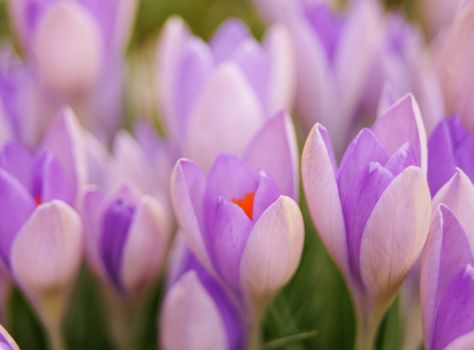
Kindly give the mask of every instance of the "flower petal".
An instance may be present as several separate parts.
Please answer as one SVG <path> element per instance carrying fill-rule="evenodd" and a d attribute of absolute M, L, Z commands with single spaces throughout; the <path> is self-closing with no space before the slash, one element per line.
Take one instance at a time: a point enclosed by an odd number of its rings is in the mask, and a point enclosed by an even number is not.
<path fill-rule="evenodd" d="M 71 109 L 64 109 L 60 114 L 55 122 L 50 128 L 46 136 L 40 149 L 42 151 L 51 151 L 59 162 L 64 171 L 70 185 L 73 189 L 74 196 L 78 195 L 80 190 L 86 182 L 87 176 L 87 164 L 81 129 Z"/>
<path fill-rule="evenodd" d="M 323 45 L 320 40 L 313 35 L 312 30 L 308 23 L 298 20 L 291 21 L 290 31 L 295 53 L 297 82 L 296 98 L 297 116 L 301 116 L 304 129 L 309 130 L 317 120 L 327 126 L 332 136 L 341 139 L 346 136 L 344 132 L 340 134 L 333 117 L 336 98 L 337 86 L 328 59 L 327 59 Z"/>
<path fill-rule="evenodd" d="M 45 152 L 39 159 L 33 173 L 33 184 L 32 193 L 38 202 L 46 202 L 54 199 L 58 199 L 63 201 L 70 205 L 74 205 L 74 196 L 75 194 L 69 183 L 61 166 L 59 163 L 50 152 Z"/>
<path fill-rule="evenodd" d="M 187 42 L 182 51 L 176 78 L 176 84 L 173 98 L 175 114 L 174 124 L 178 134 L 173 136 L 180 138 L 185 135 L 190 115 L 194 107 L 198 97 L 202 91 L 205 84 L 211 75 L 214 64 L 212 54 L 206 43 L 199 39 L 191 38 Z"/>
<path fill-rule="evenodd" d="M 253 174 L 245 162 L 233 155 L 229 154 L 221 154 L 214 163 L 208 175 L 206 189 L 206 201 L 215 202 L 218 197 L 223 197 L 228 200 L 237 199 L 242 199 L 247 194 L 255 191 L 258 185 L 257 176 Z"/>
<path fill-rule="evenodd" d="M 263 40 L 264 49 L 267 53 L 269 60 L 269 66 L 268 77 L 266 83 L 266 96 L 263 101 L 265 104 L 265 110 L 267 115 L 272 115 L 282 110 L 291 111 L 295 100 L 296 84 L 296 64 L 289 31 L 281 25 L 273 25 L 267 32 Z"/>
<path fill-rule="evenodd" d="M 161 341 L 164 349 L 183 350 L 198 350 L 202 349 L 219 350 L 228 348 L 228 341 L 225 326 L 216 304 L 201 283 L 196 273 L 191 271 L 181 277 L 179 281 L 171 287 L 165 299 L 161 316 L 160 327 Z"/>
<path fill-rule="evenodd" d="M 157 99 L 163 115 L 169 134 L 173 137 L 177 137 L 180 135 L 176 125 L 177 118 L 175 110 L 175 93 L 177 84 L 177 80 L 181 59 L 185 44 L 191 35 L 188 28 L 185 23 L 180 17 L 172 16 L 166 22 L 163 28 L 160 41 L 156 53 L 156 64 L 155 68 L 156 72 L 157 92 Z"/>
<path fill-rule="evenodd" d="M 451 120 L 445 120 L 441 121 L 432 133 L 428 141 L 428 178 L 431 192 L 433 197 L 439 189 L 448 181 L 455 172 L 456 163 L 454 156 L 455 149 L 457 148 L 455 136 L 453 132 L 453 124 L 457 123 L 455 118 Z"/>
<path fill-rule="evenodd" d="M 474 266 L 472 263 L 467 265 L 458 272 L 456 276 L 447 289 L 446 293 L 440 303 L 434 330 L 434 334 L 432 346 L 432 350 L 441 350 L 446 348 L 451 342 L 467 333 L 471 332 L 474 328 L 474 313 L 472 313 L 474 306 Z"/>
<path fill-rule="evenodd" d="M 237 205 L 220 197 L 213 211 L 212 219 L 207 223 L 206 236 L 206 241 L 211 257 L 217 270 L 228 285 L 235 289 L 239 289 L 239 265 L 241 257 L 249 235 L 253 226 L 252 222 L 247 216 L 245 212 Z"/>
<path fill-rule="evenodd" d="M 201 93 L 191 114 L 184 147 L 184 154 L 199 163 L 205 169 L 209 169 L 218 154 L 225 152 L 240 155 L 263 123 L 263 113 L 261 104 L 252 89 L 236 66 L 231 63 L 224 63 L 219 66 L 211 77 Z"/>
<path fill-rule="evenodd" d="M 474 57 L 474 45 L 472 38 L 474 31 L 474 4 L 470 1 L 459 1 L 462 6 L 453 20 L 451 28 L 446 32 L 442 42 L 437 51 L 437 69 L 446 102 L 446 109 L 449 114 L 458 114 L 469 131 L 474 128 L 474 101 L 469 93 L 474 87 L 472 78 L 472 61 Z"/>
<path fill-rule="evenodd" d="M 472 214 L 472 208 L 474 208 L 474 187 L 472 183 L 462 170 L 457 169 L 455 174 L 451 178 L 436 194 L 432 201 L 433 208 L 437 208 L 442 203 L 446 205 L 453 212 L 467 234 L 471 248 L 474 252 L 474 218 Z"/>
<path fill-rule="evenodd" d="M 217 64 L 220 63 L 230 58 L 233 53 L 243 42 L 252 37 L 252 36 L 247 27 L 240 19 L 228 19 L 221 25 L 219 27 L 210 42 L 210 46 L 213 52 Z"/>
<path fill-rule="evenodd" d="M 0 249 L 1 257 L 8 266 L 10 265 L 10 256 L 11 246 L 15 237 L 21 228 L 30 216 L 36 206 L 33 199 L 20 182 L 4 170 L 0 168 L 0 213 L 1 217 L 0 222 Z"/>
<path fill-rule="evenodd" d="M 164 208 L 159 201 L 150 196 L 144 196 L 136 209 L 123 249 L 121 264 L 120 279 L 125 289 L 133 293 L 137 293 L 150 286 L 155 280 L 159 271 L 163 265 L 171 236 L 171 224 Z"/>
<path fill-rule="evenodd" d="M 0 348 L 3 350 L 18 350 L 20 349 L 13 338 L 10 335 L 3 326 L 0 325 Z"/>
<path fill-rule="evenodd" d="M 433 330 L 438 306 L 448 287 L 457 274 L 464 266 L 472 261 L 473 255 L 470 249 L 466 234 L 451 210 L 443 204 L 434 213 L 429 236 L 424 251 L 422 258 L 422 266 L 420 283 L 421 289 L 421 299 L 423 304 L 424 324 L 425 335 L 427 344 L 432 344 Z"/>
<path fill-rule="evenodd" d="M 339 197 L 339 191 L 336 180 L 334 157 L 327 130 L 319 124 L 316 124 L 310 133 L 303 149 L 302 162 L 302 173 L 303 187 L 311 216 L 319 234 L 326 248 L 333 259 L 343 273 L 348 271 L 348 258 L 344 218 L 342 208 Z"/>
<path fill-rule="evenodd" d="M 380 20 L 381 16 L 380 13 L 379 4 L 371 1 L 352 2 L 350 10 L 352 13 L 345 25 L 338 47 L 335 58 L 335 79 L 338 86 L 337 100 L 335 100 L 339 107 L 338 118 L 333 118 L 334 115 L 330 110 L 327 118 L 331 120 L 331 124 L 327 124 L 329 132 L 333 135 L 338 135 L 338 138 L 345 138 L 348 134 L 348 129 L 363 92 L 372 63 L 375 51 L 381 39 L 382 30 Z M 340 150 L 341 147 L 338 141 L 336 149 Z M 339 131 L 341 125 L 346 127 Z M 354 52 L 360 53 L 354 56 Z"/>
<path fill-rule="evenodd" d="M 381 143 L 389 154 L 393 153 L 403 144 L 408 141 L 417 159 L 417 164 L 425 171 L 427 171 L 427 152 L 426 135 L 420 110 L 416 101 L 410 93 L 403 97 L 380 117 L 373 126 L 372 129 L 380 143 Z"/>
<path fill-rule="evenodd" d="M 270 298 L 291 279 L 299 264 L 303 248 L 304 234 L 304 227 L 302 215 L 296 203 L 290 197 L 280 196 L 260 217 L 249 236 L 240 263 L 240 280 L 243 289 L 251 299 L 257 302 Z"/>
<path fill-rule="evenodd" d="M 255 170 L 263 170 L 272 177 L 278 186 L 281 193 L 296 199 L 298 195 L 298 153 L 294 128 L 290 118 L 286 113 L 281 112 L 265 123 L 265 124 L 255 136 L 245 150 L 243 157 L 247 163 Z"/>
<path fill-rule="evenodd" d="M 170 183 L 170 193 L 175 215 L 190 248 L 202 264 L 212 272 L 212 269 L 201 228 L 203 217 L 203 201 L 205 186 L 205 176 L 201 169 L 194 163 L 185 159 L 180 159 L 175 166 L 172 173 Z"/>
<path fill-rule="evenodd" d="M 80 218 L 73 209 L 61 201 L 55 200 L 38 206 L 17 235 L 12 245 L 11 258 L 11 264 L 14 275 L 17 281 L 26 292 L 44 292 L 69 286 L 75 277 L 79 269 L 82 255 L 82 231 Z"/>
<path fill-rule="evenodd" d="M 69 96 L 79 93 L 83 93 L 92 89 L 99 79 L 103 61 L 103 52 L 104 40 L 97 22 L 89 11 L 77 2 L 68 2 L 56 1 L 48 7 L 39 19 L 33 38 L 32 46 L 34 61 L 41 80 L 57 93 Z"/>
<path fill-rule="evenodd" d="M 450 343 L 449 344 L 445 349 L 446 350 L 464 350 L 474 348 L 474 331 L 470 332 L 457 338 Z"/>
<path fill-rule="evenodd" d="M 277 188 L 274 182 L 265 172 L 261 172 L 260 174 L 258 186 L 254 196 L 253 209 L 252 221 L 256 222 L 265 210 L 276 200 L 277 200 L 281 193 Z"/>
<path fill-rule="evenodd" d="M 362 237 L 360 255 L 361 278 L 370 296 L 374 297 L 384 302 L 390 301 L 405 277 L 416 261 L 420 254 L 428 234 L 431 212 L 431 199 L 428 186 L 422 171 L 418 168 L 412 166 L 407 168 L 397 177 L 391 183 L 384 192 L 375 206 L 367 222 Z"/>
<path fill-rule="evenodd" d="M 454 156 L 457 162 L 457 166 L 463 170 L 470 179 L 474 180 L 474 133 L 471 133 L 462 143 L 455 152 Z"/>
<path fill-rule="evenodd" d="M 102 226 L 103 231 L 99 243 L 99 250 L 108 279 L 112 282 L 117 289 L 122 290 L 123 286 L 121 279 L 121 271 L 123 264 L 123 255 L 125 243 L 129 234 L 129 230 L 135 213 L 135 206 L 122 197 L 119 197 L 107 208 L 104 214 Z"/>
<path fill-rule="evenodd" d="M 10 143 L 4 146 L 0 154 L 0 167 L 2 168 L 11 174 L 18 180 L 19 180 L 28 191 L 31 191 L 32 181 L 32 176 L 35 159 L 33 154 L 22 145 L 14 143 Z"/>

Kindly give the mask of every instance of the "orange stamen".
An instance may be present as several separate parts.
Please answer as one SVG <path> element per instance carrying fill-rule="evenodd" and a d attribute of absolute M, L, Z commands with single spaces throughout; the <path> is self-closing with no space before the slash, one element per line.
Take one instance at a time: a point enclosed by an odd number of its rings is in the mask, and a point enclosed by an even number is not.
<path fill-rule="evenodd" d="M 248 217 L 252 220 L 253 216 L 253 208 L 255 192 L 252 192 L 245 194 L 243 198 L 241 199 L 236 198 L 232 198 L 231 202 L 242 208 L 242 209 Z"/>
<path fill-rule="evenodd" d="M 41 204 L 42 202 L 41 196 L 37 195 L 38 196 L 34 196 L 34 199 L 35 203 L 37 206 Z"/>

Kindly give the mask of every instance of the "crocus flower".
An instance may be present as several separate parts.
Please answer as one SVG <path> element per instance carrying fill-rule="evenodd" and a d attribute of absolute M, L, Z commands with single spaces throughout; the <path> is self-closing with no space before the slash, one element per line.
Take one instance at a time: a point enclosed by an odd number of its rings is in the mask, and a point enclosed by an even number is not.
<path fill-rule="evenodd" d="M 442 41 L 433 47 L 433 53 L 437 59 L 437 69 L 442 85 L 448 115 L 458 115 L 461 119 L 468 130 L 474 129 L 474 101 L 470 93 L 474 88 L 474 70 L 472 63 L 474 56 L 474 42 L 471 40 L 474 35 L 474 1 L 464 1 L 455 18 L 452 24 L 447 30 L 446 36 L 440 40 Z"/>
<path fill-rule="evenodd" d="M 373 121 L 374 116 L 383 112 L 401 97 L 407 93 L 413 93 L 420 106 L 427 132 L 431 132 L 438 121 L 444 117 L 444 106 L 441 87 L 430 55 L 425 46 L 423 38 L 419 29 L 411 24 L 399 14 L 389 13 L 383 17 L 383 37 L 376 49 L 365 84 L 364 90 L 355 114 L 357 125 L 370 125 Z"/>
<path fill-rule="evenodd" d="M 385 112 L 370 129 L 363 129 L 348 147 L 338 168 L 336 163 L 327 130 L 321 124 L 316 124 L 309 135 L 303 151 L 302 164 L 303 185 L 312 219 L 325 246 L 343 274 L 351 290 L 358 320 L 358 349 L 370 348 L 380 319 L 421 252 L 428 232 L 431 208 L 430 196 L 426 178 L 426 138 L 418 106 L 412 95 L 407 95 Z"/>
<path fill-rule="evenodd" d="M 70 289 L 78 271 L 82 255 L 82 229 L 79 215 L 72 207 L 76 202 L 78 192 L 83 182 L 85 171 L 80 143 L 80 131 L 74 118 L 69 110 L 65 110 L 53 125 L 38 151 L 34 154 L 19 144 L 7 144 L 0 153 L 0 212 L 3 216 L 0 226 L 0 257 L 9 269 L 12 276 L 33 304 L 49 333 L 54 348 L 59 346 L 58 332 Z"/>
<path fill-rule="evenodd" d="M 165 182 L 169 185 L 170 163 L 163 145 L 149 125 L 139 125 L 135 133 L 136 139 L 127 132 L 121 130 L 115 137 L 110 155 L 101 142 L 89 134 L 86 143 L 89 165 L 90 185 L 84 191 L 81 210 L 86 238 L 86 251 L 89 264 L 103 284 L 104 300 L 108 309 L 110 330 L 118 345 L 128 344 L 133 338 L 135 330 L 132 325 L 139 324 L 136 318 L 141 316 L 143 308 L 148 300 L 149 293 L 155 285 L 165 262 L 173 224 L 168 195 L 168 187 Z"/>
<path fill-rule="evenodd" d="M 157 55 L 157 67 L 158 99 L 168 133 L 183 155 L 192 159 L 208 170 L 218 153 L 227 152 L 240 155 L 249 141 L 264 123 L 266 118 L 283 109 L 288 111 L 292 104 L 294 83 L 293 64 L 288 33 L 282 26 L 271 27 L 265 36 L 261 45 L 253 38 L 244 24 L 238 20 L 229 20 L 220 27 L 208 45 L 190 33 L 182 19 L 172 17 L 165 25 Z"/>
<path fill-rule="evenodd" d="M 0 348 L 4 350 L 19 350 L 19 348 L 15 341 L 1 324 L 0 326 Z"/>
<path fill-rule="evenodd" d="M 235 350 L 244 348 L 246 337 L 244 320 L 238 309 L 239 305 L 235 305 L 226 293 L 225 289 L 202 266 L 184 244 L 178 235 L 173 252 L 171 263 L 173 269 L 163 304 L 160 323 L 160 340 L 164 349 L 183 350 L 198 350 L 203 349 L 214 350 Z"/>
<path fill-rule="evenodd" d="M 250 144 L 242 159 L 232 155 L 222 154 L 214 163 L 207 177 L 200 167 L 191 161 L 184 159 L 178 161 L 173 171 L 171 179 L 171 197 L 178 223 L 190 249 L 203 266 L 235 295 L 245 300 L 247 313 L 252 316 L 259 322 L 267 302 L 292 276 L 298 265 L 301 256 L 304 234 L 301 212 L 293 199 L 296 194 L 296 173 L 291 168 L 296 160 L 296 149 L 287 125 L 289 121 L 285 115 L 279 115 L 267 123 Z"/>
<path fill-rule="evenodd" d="M 13 26 L 25 55 L 25 59 L 32 64 L 43 86 L 57 99 L 59 104 L 68 104 L 72 105 L 86 125 L 102 135 L 115 131 L 120 121 L 120 107 L 122 84 L 123 68 L 122 59 L 133 19 L 137 2 L 133 0 L 108 1 L 63 1 L 13 0 L 8 2 Z"/>
<path fill-rule="evenodd" d="M 423 321 L 425 344 L 426 350 L 450 349 L 470 349 L 474 347 L 474 319 L 472 311 L 474 304 L 474 233 L 472 229 L 472 211 L 474 207 L 474 188 L 470 180 L 460 169 L 453 176 L 438 192 L 433 200 L 433 204 L 436 208 L 432 220 L 429 236 L 422 257 L 421 282 L 421 298 L 423 309 Z"/>
<path fill-rule="evenodd" d="M 82 214 L 85 227 L 88 258 L 92 266 L 99 276 L 121 296 L 132 301 L 134 297 L 142 296 L 155 282 L 158 274 L 164 262 L 171 233 L 171 222 L 165 206 L 156 198 L 150 195 L 142 194 L 136 186 L 129 182 L 124 182 L 115 192 L 105 193 L 96 187 L 89 188 L 84 195 Z"/>
<path fill-rule="evenodd" d="M 428 178 L 431 192 L 434 196 L 438 190 L 448 181 L 458 168 L 463 170 L 471 180 L 474 180 L 474 134 L 467 131 L 459 117 L 450 118 L 442 120 L 430 136 L 428 143 Z"/>
<path fill-rule="evenodd" d="M 297 73 L 297 85 L 296 104 L 297 114 L 301 119 L 303 127 L 308 131 L 317 120 L 325 125 L 334 139 L 337 153 L 341 153 L 349 135 L 356 109 L 360 103 L 376 50 L 382 38 L 383 29 L 381 12 L 374 1 L 355 1 L 350 4 L 343 14 L 337 14 L 331 11 L 328 6 L 317 2 L 304 6 L 301 15 L 293 18 L 289 23 L 296 61 Z"/>

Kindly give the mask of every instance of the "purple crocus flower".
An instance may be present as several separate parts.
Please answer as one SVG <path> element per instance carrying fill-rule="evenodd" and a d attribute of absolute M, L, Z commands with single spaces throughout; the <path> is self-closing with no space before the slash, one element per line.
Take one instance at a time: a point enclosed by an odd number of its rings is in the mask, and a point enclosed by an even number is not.
<path fill-rule="evenodd" d="M 19 350 L 19 348 L 15 341 L 10 335 L 5 328 L 1 325 L 0 326 L 0 348 L 3 350 Z"/>
<path fill-rule="evenodd" d="M 113 192 L 105 192 L 95 186 L 88 189 L 84 194 L 82 214 L 86 236 L 86 244 L 89 261 L 92 267 L 107 285 L 120 296 L 131 300 L 135 297 L 145 294 L 155 282 L 158 274 L 163 265 L 171 234 L 171 224 L 167 208 L 161 201 L 150 195 L 144 194 L 131 182 L 125 181 Z"/>
<path fill-rule="evenodd" d="M 302 161 L 302 178 L 310 213 L 323 243 L 342 272 L 351 290 L 359 323 L 358 338 L 358 348 L 369 348 L 381 317 L 421 252 L 428 232 L 431 207 L 430 195 L 426 179 L 426 138 L 418 106 L 412 95 L 407 95 L 385 112 L 370 129 L 363 129 L 348 147 L 338 167 L 335 159 L 327 130 L 321 124 L 315 124 L 304 146 Z"/>
<path fill-rule="evenodd" d="M 319 3 L 306 4 L 303 8 L 300 15 L 291 19 L 288 24 L 290 28 L 297 66 L 297 85 L 296 104 L 297 114 L 301 119 L 303 127 L 308 131 L 317 120 L 326 126 L 334 140 L 337 153 L 341 153 L 349 135 L 356 109 L 359 105 L 376 51 L 383 36 L 383 25 L 381 12 L 376 3 L 372 1 L 353 1 L 343 14 L 336 14 L 326 5 Z"/>
<path fill-rule="evenodd" d="M 4 217 L 2 221 L 0 253 L 2 259 L 9 267 L 11 260 L 11 247 L 19 231 L 35 210 L 41 209 L 41 205 L 54 200 L 59 200 L 71 207 L 75 206 L 78 193 L 84 182 L 85 169 L 83 162 L 82 146 L 80 144 L 80 133 L 77 123 L 70 111 L 66 110 L 62 113 L 45 138 L 38 152 L 34 153 L 20 144 L 12 143 L 7 144 L 0 153 L 0 185 L 2 194 L 1 211 Z"/>
<path fill-rule="evenodd" d="M 289 118 L 282 114 L 269 121 L 249 145 L 242 159 L 232 155 L 222 154 L 214 163 L 207 177 L 200 167 L 191 161 L 182 159 L 177 162 L 171 177 L 171 197 L 178 223 L 189 247 L 198 260 L 209 272 L 238 297 L 244 299 L 249 314 L 254 316 L 258 323 L 268 300 L 291 278 L 297 267 L 301 256 L 304 233 L 301 213 L 294 199 L 296 195 L 296 173 L 292 168 L 296 161 L 296 150 L 291 129 L 288 129 Z"/>
<path fill-rule="evenodd" d="M 225 290 L 216 279 L 211 276 L 186 247 L 179 235 L 174 247 L 171 261 L 172 275 L 168 282 L 169 286 L 163 304 L 160 325 L 160 340 L 164 349 L 183 350 L 197 350 L 201 349 L 216 350 L 235 350 L 244 348 L 246 341 L 245 326 L 243 317 L 239 312 L 239 305 L 235 305 Z M 182 330 L 190 330 L 184 334 Z"/>
<path fill-rule="evenodd" d="M 133 0 L 122 0 L 118 1 L 108 0 L 101 1 L 81 0 L 68 1 L 54 0 L 45 1 L 33 0 L 13 0 L 8 2 L 12 23 L 24 52 L 26 60 L 30 63 L 37 74 L 42 87 L 56 99 L 58 105 L 67 104 L 72 106 L 86 125 L 102 136 L 108 135 L 118 127 L 120 120 L 120 105 L 122 89 L 123 64 L 122 59 L 133 19 L 137 2 Z"/>
<path fill-rule="evenodd" d="M 436 207 L 433 217 L 429 235 L 422 258 L 421 281 L 421 298 L 423 310 L 423 321 L 425 345 L 426 350 L 457 349 L 471 349 L 474 345 L 474 320 L 472 310 L 474 306 L 474 256 L 473 251 L 474 237 L 472 229 L 472 211 L 474 207 L 474 188 L 470 180 L 460 169 L 453 176 L 440 190 L 433 199 L 433 203 Z"/>
<path fill-rule="evenodd" d="M 434 196 L 439 189 L 448 181 L 458 168 L 462 169 L 468 177 L 474 180 L 474 133 L 468 133 L 461 120 L 457 117 L 442 120 L 430 136 L 428 143 L 428 177 L 431 193 Z"/>
<path fill-rule="evenodd" d="M 437 59 L 437 69 L 442 86 L 448 115 L 458 115 L 461 119 L 468 130 L 474 129 L 474 102 L 470 93 L 474 88 L 474 69 L 472 63 L 474 56 L 474 44 L 472 40 L 474 33 L 474 1 L 469 0 L 463 2 L 454 20 L 451 25 L 446 31 L 445 35 L 432 48 L 433 54 Z"/>
<path fill-rule="evenodd" d="M 419 29 L 411 24 L 402 16 L 396 13 L 389 13 L 383 16 L 383 36 L 373 56 L 368 78 L 366 80 L 363 94 L 360 100 L 354 117 L 358 119 L 356 125 L 370 125 L 373 121 L 373 117 L 380 114 L 402 96 L 409 92 L 413 93 L 420 106 L 427 132 L 431 132 L 438 121 L 444 117 L 444 106 L 441 87 L 435 71 L 433 62 L 425 46 L 422 35 Z"/>
<path fill-rule="evenodd" d="M 57 341 L 57 334 L 72 284 L 78 272 L 82 256 L 82 228 L 79 216 L 73 208 L 76 203 L 78 193 L 85 178 L 85 169 L 81 143 L 81 132 L 70 110 L 64 110 L 54 123 L 37 151 L 33 152 L 19 144 L 11 143 L 6 145 L 0 153 L 0 212 L 2 216 L 0 227 L 0 256 L 12 275 L 34 306 L 50 335 L 53 343 Z"/>
<path fill-rule="evenodd" d="M 290 110 L 293 101 L 294 70 L 289 37 L 287 31 L 281 26 L 271 27 L 260 45 L 253 37 L 243 23 L 235 19 L 226 21 L 218 30 L 208 45 L 191 34 L 182 20 L 174 17 L 165 24 L 157 56 L 158 99 L 168 133 L 183 155 L 196 161 L 208 170 L 218 153 L 225 152 L 240 155 L 249 141 L 264 123 L 266 118 L 281 110 Z"/>

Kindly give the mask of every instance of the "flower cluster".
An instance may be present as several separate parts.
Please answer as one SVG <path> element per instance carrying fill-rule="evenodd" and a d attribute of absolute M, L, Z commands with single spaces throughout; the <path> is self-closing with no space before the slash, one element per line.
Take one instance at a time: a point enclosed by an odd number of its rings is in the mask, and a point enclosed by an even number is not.
<path fill-rule="evenodd" d="M 418 0 L 412 4 L 420 14 L 417 24 L 409 22 L 403 14 L 387 11 L 378 0 L 319 1 L 301 0 L 255 0 L 253 9 L 268 25 L 259 41 L 241 19 L 225 19 L 208 41 L 194 34 L 182 18 L 171 15 L 163 25 L 159 39 L 153 43 L 154 58 L 133 60 L 132 55 L 145 56 L 148 50 L 137 45 L 126 53 L 139 4 L 138 0 L 7 0 L 7 11 L 15 41 L 0 48 L 0 332 L 0 349 L 19 349 L 7 329 L 25 349 L 32 344 L 12 321 L 19 310 L 11 306 L 11 296 L 25 298 L 43 327 L 51 349 L 75 348 L 63 328 L 71 306 L 81 294 L 81 280 L 89 278 L 104 315 L 108 342 L 118 349 L 143 348 L 139 340 L 151 312 L 154 345 L 168 350 L 252 350 L 289 345 L 295 340 L 310 348 L 317 346 L 302 333 L 280 332 L 281 339 L 273 339 L 269 316 L 288 317 L 288 328 L 304 331 L 293 309 L 280 307 L 285 298 L 299 291 L 309 300 L 316 292 L 312 283 L 293 281 L 322 277 L 319 267 L 311 265 L 311 244 L 322 245 L 340 273 L 351 298 L 356 322 L 354 349 L 363 350 L 378 349 L 377 334 L 382 320 L 398 295 L 401 320 L 400 345 L 409 350 L 424 345 L 428 350 L 474 348 L 474 103 L 471 94 L 474 84 L 474 1 Z M 315 329 L 317 316 L 308 311 L 306 326 Z M 129 96 L 152 108 L 135 108 Z M 137 72 L 151 72 L 148 81 Z"/>

